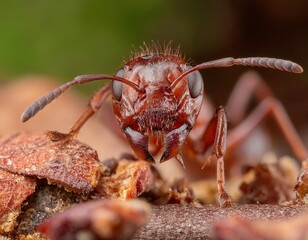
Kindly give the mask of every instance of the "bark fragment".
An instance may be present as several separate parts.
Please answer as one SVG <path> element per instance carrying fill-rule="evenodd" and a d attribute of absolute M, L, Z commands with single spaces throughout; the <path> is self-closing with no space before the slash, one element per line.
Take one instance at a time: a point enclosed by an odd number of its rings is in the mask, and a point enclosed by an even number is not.
<path fill-rule="evenodd" d="M 298 169 L 294 170 L 296 169 L 292 166 L 295 164 L 293 160 L 282 159 L 278 162 L 272 163 L 266 163 L 262 162 L 254 166 L 246 166 L 244 172 L 251 175 L 251 179 L 247 181 L 244 180 L 240 187 L 242 194 L 240 202 L 245 203 L 277 204 L 281 204 L 284 202 L 294 199 L 294 187 L 296 179 L 296 174 L 298 174 Z M 295 174 L 292 172 L 296 172 Z"/>
<path fill-rule="evenodd" d="M 83 144 L 76 140 L 63 143 L 64 142 L 53 142 L 44 134 L 38 134 L 22 132 L 12 135 L 7 138 L 0 141 L 0 150 L 1 154 L 0 161 L 0 168 L 4 169 L 11 172 L 31 176 L 35 176 L 39 178 L 45 178 L 50 182 L 64 187 L 68 190 L 87 194 L 94 189 L 97 184 L 100 174 L 97 152 L 85 144 Z"/>
<path fill-rule="evenodd" d="M 96 189 L 102 197 L 117 199 L 123 199 L 121 200 L 136 198 L 145 192 L 151 189 L 153 185 L 153 175 L 150 164 L 144 161 L 139 161 L 127 160 L 123 159 L 118 162 L 114 172 L 108 176 L 102 176 Z"/>
<path fill-rule="evenodd" d="M 13 231 L 16 223 L 17 218 L 20 214 L 21 206 L 25 199 L 35 191 L 36 183 L 34 179 L 20 175 L 8 172 L 4 170 L 0 169 L 0 234 L 7 233 Z"/>
<path fill-rule="evenodd" d="M 297 201 L 301 202 L 305 204 L 308 204 L 308 168 L 304 168 L 300 173 L 298 178 L 297 183 L 295 187 L 295 191 L 297 199 Z"/>
<path fill-rule="evenodd" d="M 48 236 L 48 238 L 52 240 L 73 239 L 111 239 L 115 240 L 120 239 L 129 239 L 136 231 L 136 230 L 146 222 L 149 216 L 151 210 L 150 205 L 140 200 L 132 200 L 124 202 L 113 200 L 99 200 L 86 203 L 73 207 L 62 213 L 56 215 L 39 226 L 39 231 Z"/>

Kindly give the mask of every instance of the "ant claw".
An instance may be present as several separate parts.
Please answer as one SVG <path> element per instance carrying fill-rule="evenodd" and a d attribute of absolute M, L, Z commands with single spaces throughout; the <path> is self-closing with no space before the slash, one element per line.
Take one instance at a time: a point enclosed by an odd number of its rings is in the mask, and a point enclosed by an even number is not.
<path fill-rule="evenodd" d="M 54 142 L 65 141 L 69 141 L 73 139 L 75 135 L 75 134 L 70 133 L 72 132 L 67 133 L 63 133 L 56 131 L 48 131 L 46 134 L 49 139 Z"/>
<path fill-rule="evenodd" d="M 230 207 L 234 204 L 230 196 L 224 191 L 224 192 L 219 193 L 219 199 L 220 207 Z"/>

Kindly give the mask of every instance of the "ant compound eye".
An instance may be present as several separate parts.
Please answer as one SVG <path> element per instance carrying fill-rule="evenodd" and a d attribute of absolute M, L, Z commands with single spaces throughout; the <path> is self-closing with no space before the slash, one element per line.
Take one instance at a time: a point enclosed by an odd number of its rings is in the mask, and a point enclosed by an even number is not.
<path fill-rule="evenodd" d="M 199 96 L 203 88 L 203 80 L 202 76 L 199 71 L 195 71 L 191 73 L 190 73 L 187 75 L 188 79 L 188 86 L 191 98 L 195 98 Z M 192 67 L 188 65 L 186 70 L 188 70 Z"/>
<path fill-rule="evenodd" d="M 119 69 L 116 73 L 115 76 L 120 78 L 124 78 L 124 74 L 125 74 L 124 68 Z"/>
<path fill-rule="evenodd" d="M 120 101 L 122 97 L 122 93 L 123 83 L 119 81 L 113 81 L 112 84 L 112 93 L 113 97 L 116 101 Z M 119 77 L 123 78 L 124 76 L 124 70 L 123 68 L 119 70 L 115 75 L 117 77 Z"/>

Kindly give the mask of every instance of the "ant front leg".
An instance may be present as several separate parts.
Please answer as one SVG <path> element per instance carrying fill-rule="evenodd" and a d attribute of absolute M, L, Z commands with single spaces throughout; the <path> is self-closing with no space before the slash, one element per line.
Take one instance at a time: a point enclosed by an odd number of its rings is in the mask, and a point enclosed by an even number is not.
<path fill-rule="evenodd" d="M 205 163 L 208 163 L 215 156 L 217 160 L 217 189 L 219 198 L 220 206 L 225 207 L 230 206 L 232 202 L 231 198 L 227 193 L 225 189 L 225 179 L 224 162 L 224 158 L 226 153 L 227 125 L 227 119 L 225 110 L 223 107 L 219 107 L 216 111 L 215 115 L 211 120 L 202 137 L 203 143 L 204 143 L 202 152 L 206 152 L 207 149 L 213 145 L 213 149 L 211 154 Z"/>
<path fill-rule="evenodd" d="M 56 131 L 51 131 L 46 134 L 50 137 L 51 141 L 67 140 L 71 139 L 77 136 L 77 135 L 84 124 L 101 108 L 102 104 L 107 98 L 110 94 L 110 84 L 108 84 L 100 89 L 99 91 L 94 94 L 90 100 L 86 110 L 74 124 L 71 128 L 70 132 L 66 134 L 60 133 Z"/>

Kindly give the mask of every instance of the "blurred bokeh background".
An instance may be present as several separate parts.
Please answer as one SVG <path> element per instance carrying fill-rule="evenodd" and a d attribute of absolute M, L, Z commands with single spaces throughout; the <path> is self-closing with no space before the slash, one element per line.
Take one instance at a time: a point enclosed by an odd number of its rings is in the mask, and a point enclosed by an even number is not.
<path fill-rule="evenodd" d="M 61 82 L 65 82 L 77 75 L 95 73 L 114 73 L 129 56 L 130 52 L 143 43 L 153 40 L 166 43 L 172 40 L 175 46 L 180 45 L 183 53 L 194 64 L 223 57 L 264 56 L 289 59 L 299 63 L 307 70 L 304 74 L 298 75 L 264 69 L 258 69 L 275 94 L 283 103 L 302 135 L 305 130 L 308 117 L 308 6 L 308 1 L 304 0 L 293 1 L 269 0 L 265 1 L 253 0 L 248 1 L 238 0 L 215 0 L 210 1 L 198 0 L 191 1 L 171 0 L 160 0 L 150 1 L 138 0 L 126 1 L 122 0 L 114 1 L 84 0 L 64 1 L 40 1 L 36 0 L 16 1 L 3 0 L 0 4 L 0 76 L 3 100 L 2 105 L 7 103 L 8 98 L 18 98 L 19 94 L 12 90 L 9 96 L 3 93 L 5 87 L 13 81 L 23 80 L 28 76 L 47 76 Z M 206 91 L 217 105 L 224 105 L 236 81 L 247 68 L 235 67 L 231 69 L 214 69 L 202 72 L 205 80 Z M 92 94 L 101 83 L 76 88 L 86 95 Z M 27 103 L 22 102 L 20 110 L 30 103 L 30 98 Z M 40 95 L 34 94 L 30 96 L 33 100 Z M 30 91 L 31 87 L 26 89 L 22 87 L 25 91 Z M 49 87 L 41 91 L 48 91 Z"/>

